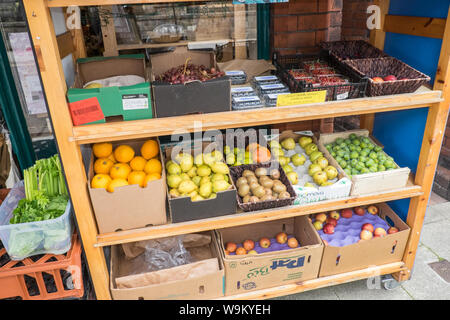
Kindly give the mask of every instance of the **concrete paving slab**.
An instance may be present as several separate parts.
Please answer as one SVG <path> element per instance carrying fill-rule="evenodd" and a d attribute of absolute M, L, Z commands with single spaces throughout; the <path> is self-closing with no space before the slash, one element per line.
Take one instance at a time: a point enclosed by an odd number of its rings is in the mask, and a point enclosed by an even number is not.
<path fill-rule="evenodd" d="M 450 284 L 446 282 L 436 273 L 430 268 L 429 263 L 438 261 L 437 256 L 422 244 L 418 249 L 413 270 L 411 279 L 402 283 L 401 287 L 409 293 L 414 299 L 425 300 L 450 300 Z"/>
<path fill-rule="evenodd" d="M 420 242 L 440 257 L 450 261 L 450 220 L 445 219 L 443 220 L 437 221 L 430 223 L 424 224 L 422 230 Z"/>
<path fill-rule="evenodd" d="M 340 300 L 412 300 L 411 296 L 401 287 L 399 287 L 393 290 L 385 290 L 381 283 L 381 279 L 377 277 L 377 280 L 373 279 L 368 283 L 368 280 L 361 280 L 337 286 L 334 287 L 336 293 Z"/>
<path fill-rule="evenodd" d="M 450 219 L 450 207 L 450 203 L 442 203 L 444 204 L 439 204 L 427 207 L 426 213 L 425 214 L 424 225 L 445 220 L 448 218 Z M 449 214 L 445 214 L 447 209 L 448 211 L 449 209 Z"/>
<path fill-rule="evenodd" d="M 338 297 L 334 291 L 333 287 L 325 287 L 327 288 L 322 288 L 301 293 L 285 296 L 272 299 L 274 300 L 338 300 Z"/>

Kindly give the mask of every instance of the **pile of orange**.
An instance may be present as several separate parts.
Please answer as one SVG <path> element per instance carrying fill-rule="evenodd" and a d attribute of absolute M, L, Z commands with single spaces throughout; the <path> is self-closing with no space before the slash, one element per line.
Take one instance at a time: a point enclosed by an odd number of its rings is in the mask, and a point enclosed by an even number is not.
<path fill-rule="evenodd" d="M 103 188 L 112 193 L 116 187 L 136 184 L 143 188 L 147 186 L 148 182 L 153 180 L 157 180 L 161 178 L 162 166 L 158 157 L 159 153 L 159 146 L 156 140 L 151 139 L 146 141 L 140 148 L 140 155 L 136 155 L 134 149 L 130 146 L 125 144 L 117 146 L 114 150 L 111 143 L 97 143 L 93 145 L 93 152 L 95 157 L 94 168 L 95 175 L 91 181 L 91 188 Z"/>

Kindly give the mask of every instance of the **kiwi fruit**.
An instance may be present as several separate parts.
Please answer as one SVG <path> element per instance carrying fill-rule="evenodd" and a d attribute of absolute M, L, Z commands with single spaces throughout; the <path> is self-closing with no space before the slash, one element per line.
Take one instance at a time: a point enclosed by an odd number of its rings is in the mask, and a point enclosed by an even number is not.
<path fill-rule="evenodd" d="M 245 177 L 242 177 L 238 178 L 235 185 L 239 188 L 240 186 L 244 184 L 248 184 L 248 182 L 246 178 Z"/>
<path fill-rule="evenodd" d="M 255 203 L 260 201 L 260 200 L 259 198 L 255 196 L 251 196 L 249 199 L 250 204 L 251 203 Z"/>
<path fill-rule="evenodd" d="M 243 199 L 243 203 L 248 203 L 250 200 L 251 196 L 252 195 L 248 194 L 244 196 Z"/>
<path fill-rule="evenodd" d="M 268 188 L 271 189 L 274 185 L 274 181 L 269 178 L 265 179 L 263 179 L 265 180 L 260 182 L 261 184 L 264 188 Z"/>
<path fill-rule="evenodd" d="M 280 171 L 278 169 L 274 169 L 270 172 L 270 176 L 274 179 L 279 179 L 280 177 Z"/>
<path fill-rule="evenodd" d="M 242 176 L 242 177 L 255 176 L 254 172 L 250 170 L 247 169 L 243 171 Z"/>
<path fill-rule="evenodd" d="M 258 177 L 265 176 L 267 176 L 267 169 L 262 167 L 259 167 L 261 168 L 257 168 L 255 171 L 255 175 Z"/>
<path fill-rule="evenodd" d="M 252 191 L 253 195 L 259 198 L 260 198 L 265 195 L 265 191 L 264 187 L 261 186 L 257 186 L 259 187 L 253 189 Z"/>
<path fill-rule="evenodd" d="M 274 184 L 273 189 L 272 187 L 273 192 L 280 194 L 283 192 L 285 192 L 287 189 L 285 185 L 283 184 Z"/>
<path fill-rule="evenodd" d="M 267 201 L 274 200 L 273 196 L 271 195 L 265 195 L 261 197 L 260 200 L 263 201 Z"/>
<path fill-rule="evenodd" d="M 238 189 L 238 194 L 242 197 L 246 196 L 250 191 L 250 186 L 249 188 L 248 184 L 242 184 Z"/>
<path fill-rule="evenodd" d="M 280 199 L 286 199 L 291 197 L 292 196 L 288 193 L 290 192 L 285 191 L 283 192 L 281 192 L 278 197 Z"/>
<path fill-rule="evenodd" d="M 258 183 L 258 179 L 254 176 L 247 176 L 246 178 L 249 185 L 252 186 L 250 185 L 254 182 Z"/>
<path fill-rule="evenodd" d="M 254 188 L 255 189 L 260 186 L 260 184 L 256 182 L 254 182 L 249 185 L 251 191 L 254 192 Z"/>
<path fill-rule="evenodd" d="M 273 193 L 271 189 L 272 188 L 265 188 L 265 194 L 268 195 L 272 195 Z"/>

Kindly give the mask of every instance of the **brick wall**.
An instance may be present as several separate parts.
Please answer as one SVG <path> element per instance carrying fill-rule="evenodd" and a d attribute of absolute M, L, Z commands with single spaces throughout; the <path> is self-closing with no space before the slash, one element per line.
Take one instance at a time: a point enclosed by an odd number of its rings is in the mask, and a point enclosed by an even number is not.
<path fill-rule="evenodd" d="M 290 0 L 290 2 L 273 4 L 271 12 L 271 48 L 275 51 L 280 51 L 281 54 L 289 54 L 313 52 L 317 50 L 315 46 L 322 41 L 331 41 L 340 40 L 342 17 L 342 12 L 343 0 Z"/>
<path fill-rule="evenodd" d="M 368 16 L 367 11 L 367 7 L 371 5 L 374 1 L 366 0 L 345 0 L 343 4 L 342 13 L 342 19 L 341 36 L 342 40 L 369 40 L 369 31 L 366 25 Z"/>

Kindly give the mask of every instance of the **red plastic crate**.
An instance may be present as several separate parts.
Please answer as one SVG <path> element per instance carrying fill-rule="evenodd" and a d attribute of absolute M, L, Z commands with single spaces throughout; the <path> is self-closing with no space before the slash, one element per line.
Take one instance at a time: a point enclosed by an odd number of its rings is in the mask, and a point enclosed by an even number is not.
<path fill-rule="evenodd" d="M 23 260 L 17 261 L 10 260 L 4 248 L 0 248 L 0 299 L 19 297 L 25 300 L 46 300 L 66 298 L 81 298 L 84 294 L 81 258 L 81 242 L 75 232 L 72 238 L 72 247 L 66 254 L 58 255 L 49 254 L 30 257 Z"/>

